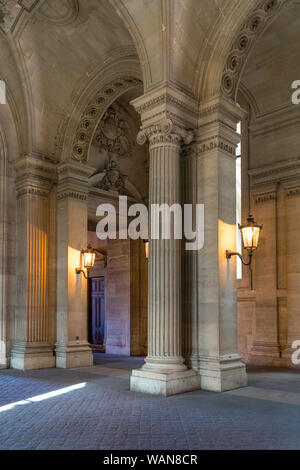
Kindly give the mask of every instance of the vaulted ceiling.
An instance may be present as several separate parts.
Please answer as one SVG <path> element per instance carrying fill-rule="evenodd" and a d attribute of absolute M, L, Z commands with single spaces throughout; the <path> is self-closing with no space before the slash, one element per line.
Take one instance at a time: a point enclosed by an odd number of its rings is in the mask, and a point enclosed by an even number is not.
<path fill-rule="evenodd" d="M 197 97 L 211 96 L 219 91 L 224 67 L 234 39 L 253 10 L 258 4 L 275 6 L 274 0 L 72 0 L 0 0 L 0 77 L 6 81 L 9 92 L 11 113 L 18 127 L 20 153 L 31 152 L 50 158 L 57 158 L 60 148 L 62 135 L 68 133 L 68 119 L 80 119 L 80 109 L 86 107 L 88 101 L 100 86 L 129 72 L 136 78 L 142 79 L 146 90 L 167 82 L 174 85 Z M 284 3 L 292 0 L 277 0 Z"/>

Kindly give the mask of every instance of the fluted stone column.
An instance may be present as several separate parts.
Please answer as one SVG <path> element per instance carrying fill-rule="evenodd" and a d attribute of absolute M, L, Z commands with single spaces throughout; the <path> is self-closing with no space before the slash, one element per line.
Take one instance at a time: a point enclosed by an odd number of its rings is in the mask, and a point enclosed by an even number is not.
<path fill-rule="evenodd" d="M 56 175 L 54 165 L 50 162 L 31 157 L 26 157 L 16 163 L 17 217 L 17 275 L 15 321 L 15 336 L 11 353 L 11 367 L 22 370 L 54 367 L 55 360 L 52 346 L 49 342 L 48 280 L 49 224 L 49 196 Z"/>
<path fill-rule="evenodd" d="M 245 366 L 237 352 L 237 311 L 236 288 L 236 259 L 226 260 L 226 250 L 236 251 L 236 157 L 235 153 L 239 138 L 236 132 L 236 126 L 244 115 L 243 110 L 233 102 L 221 96 L 217 96 L 200 104 L 200 113 L 197 140 L 197 202 L 205 205 L 205 225 L 204 248 L 199 252 L 197 276 L 198 280 L 197 297 L 199 348 L 199 361 L 193 361 L 193 365 L 199 373 L 201 378 L 201 388 L 216 391 L 223 391 L 245 386 L 247 382 Z"/>
<path fill-rule="evenodd" d="M 89 366 L 93 364 L 92 352 L 88 342 L 88 314 L 87 281 L 82 274 L 76 274 L 75 269 L 81 266 L 81 250 L 87 248 L 88 214 L 87 202 L 88 192 L 88 178 L 95 170 L 83 164 L 74 162 L 66 162 L 59 165 L 58 170 L 57 211 L 57 330 L 56 359 L 56 368 L 67 368 Z"/>
<path fill-rule="evenodd" d="M 200 382 L 194 371 L 187 369 L 181 351 L 181 251 L 182 241 L 174 239 L 174 231 L 171 224 L 171 238 L 167 240 L 160 239 L 156 240 L 150 238 L 149 264 L 148 316 L 148 356 L 142 369 L 132 371 L 131 382 L 131 390 L 148 393 L 164 395 L 171 395 L 199 388 Z M 170 206 L 181 202 L 180 177 L 180 158 L 181 144 L 184 140 L 190 138 L 191 134 L 175 122 L 167 118 L 167 96 L 173 96 L 167 91 L 163 91 L 158 97 L 145 96 L 133 103 L 138 110 L 148 102 L 148 112 L 156 117 L 149 123 L 149 113 L 142 113 L 143 126 L 137 141 L 142 144 L 148 141 L 150 154 L 149 192 L 149 207 L 154 204 L 166 204 Z M 157 103 L 161 98 L 161 107 L 150 104 Z"/>

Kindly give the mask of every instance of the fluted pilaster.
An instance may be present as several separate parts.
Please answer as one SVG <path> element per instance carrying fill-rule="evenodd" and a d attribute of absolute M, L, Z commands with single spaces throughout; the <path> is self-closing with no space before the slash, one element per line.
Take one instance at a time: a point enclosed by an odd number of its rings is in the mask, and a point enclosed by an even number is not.
<path fill-rule="evenodd" d="M 56 367 L 67 368 L 89 366 L 93 364 L 92 352 L 88 342 L 88 314 L 87 291 L 87 281 L 82 274 L 77 275 L 75 269 L 81 266 L 81 250 L 87 248 L 88 214 L 87 202 L 88 196 L 88 178 L 95 170 L 83 164 L 75 162 L 64 162 L 58 166 L 57 211 L 57 324 Z"/>
<path fill-rule="evenodd" d="M 183 356 L 188 367 L 199 371 L 199 332 L 198 309 L 198 296 L 197 283 L 199 266 L 198 257 L 198 251 L 184 251 L 182 270 L 182 350 Z M 181 174 L 183 193 L 182 197 L 184 204 L 197 204 L 198 199 L 197 176 L 197 152 L 196 145 L 192 144 L 185 149 L 181 161 Z"/>
<path fill-rule="evenodd" d="M 31 369 L 47 367 L 54 367 L 53 351 L 49 341 L 48 281 L 48 265 L 50 206 L 49 197 L 55 176 L 55 171 L 51 163 L 40 162 L 33 158 L 27 156 L 16 164 L 17 179 L 16 183 L 17 197 L 17 280 L 16 321 L 15 338 L 12 349 L 11 358 L 11 366 L 20 369 Z"/>

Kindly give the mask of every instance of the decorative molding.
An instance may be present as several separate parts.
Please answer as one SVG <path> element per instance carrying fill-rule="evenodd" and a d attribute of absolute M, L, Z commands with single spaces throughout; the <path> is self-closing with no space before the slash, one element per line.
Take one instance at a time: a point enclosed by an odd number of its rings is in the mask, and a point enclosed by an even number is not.
<path fill-rule="evenodd" d="M 298 187 L 288 188 L 286 188 L 285 194 L 287 198 L 293 197 L 297 197 L 300 196 L 300 186 L 296 186 Z"/>
<path fill-rule="evenodd" d="M 274 21 L 282 9 L 286 6 L 292 3 L 293 0 L 261 0 L 251 15 L 249 19 L 241 28 L 234 42 L 225 64 L 223 71 L 221 87 L 222 93 L 234 100 L 236 99 L 240 78 L 250 53 L 256 42 L 262 35 L 270 24 Z"/>
<path fill-rule="evenodd" d="M 68 25 L 72 23 L 77 19 L 79 11 L 79 5 L 78 0 L 44 0 L 38 9 L 37 8 L 36 14 L 39 19 L 45 20 L 52 23 L 56 25 L 63 26 Z M 55 7 L 59 14 L 52 14 Z"/>
<path fill-rule="evenodd" d="M 143 145 L 149 140 L 150 146 L 162 144 L 170 144 L 179 145 L 183 142 L 184 144 L 189 145 L 194 139 L 194 132 L 190 129 L 186 129 L 176 124 L 170 119 L 166 119 L 158 123 L 157 123 L 145 128 L 142 128 L 137 137 L 137 141 L 139 145 Z"/>
<path fill-rule="evenodd" d="M 253 197 L 255 204 L 260 204 L 272 201 L 276 201 L 277 197 L 277 192 L 274 190 L 270 191 L 267 191 L 259 193 L 253 194 Z"/>
<path fill-rule="evenodd" d="M 31 13 L 41 0 L 0 0 L 0 27 L 4 33 L 13 32 L 23 13 Z"/>
<path fill-rule="evenodd" d="M 287 181 L 291 179 L 300 178 L 300 157 L 297 159 L 277 163 L 249 171 L 248 173 L 250 177 L 250 184 L 252 188 L 258 185 L 262 185 L 271 183 L 275 183 Z"/>
<path fill-rule="evenodd" d="M 218 149 L 228 155 L 232 158 L 236 159 L 236 150 L 237 146 L 240 141 L 240 136 L 237 132 L 237 123 L 245 117 L 245 111 L 238 105 L 222 95 L 218 95 L 208 100 L 204 101 L 200 104 L 199 121 L 197 133 L 197 143 L 198 155 L 206 153 L 216 149 Z"/>
<path fill-rule="evenodd" d="M 235 145 L 219 136 L 212 136 L 212 137 L 203 141 L 198 142 L 198 154 L 201 154 L 217 149 L 221 150 L 236 158 L 236 145 Z"/>
<path fill-rule="evenodd" d="M 300 116 L 298 107 L 290 103 L 283 106 L 265 114 L 257 115 L 256 119 L 252 121 L 250 127 L 253 137 L 264 137 L 269 133 L 273 134 L 277 131 L 290 127 L 291 128 L 300 124 Z"/>
<path fill-rule="evenodd" d="M 199 103 L 195 99 L 179 90 L 169 86 L 163 86 L 151 91 L 132 101 L 131 104 L 140 115 L 142 123 L 142 129 L 151 128 L 165 121 L 169 121 L 175 123 L 179 128 L 186 129 L 194 129 L 197 127 Z"/>
<path fill-rule="evenodd" d="M 89 148 L 95 131 L 102 116 L 113 101 L 126 91 L 141 84 L 141 81 L 129 76 L 123 78 L 117 79 L 110 83 L 100 90 L 86 108 L 80 121 L 80 123 L 77 128 L 76 137 L 73 143 L 72 159 L 79 162 L 86 162 L 87 160 Z"/>
<path fill-rule="evenodd" d="M 26 195 L 31 195 L 44 197 L 48 197 L 51 189 L 57 180 L 56 165 L 52 162 L 31 156 L 26 156 L 15 163 L 17 198 Z"/>
<path fill-rule="evenodd" d="M 69 190 L 71 191 L 66 191 L 58 192 L 57 196 L 57 200 L 60 201 L 67 199 L 71 199 L 79 201 L 86 202 L 88 197 L 87 198 L 87 194 L 77 191 L 73 191 Z"/>

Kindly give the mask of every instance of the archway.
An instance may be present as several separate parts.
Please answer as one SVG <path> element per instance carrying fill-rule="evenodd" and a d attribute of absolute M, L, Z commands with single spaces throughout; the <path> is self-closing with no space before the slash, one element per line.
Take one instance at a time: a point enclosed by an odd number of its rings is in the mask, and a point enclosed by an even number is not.
<path fill-rule="evenodd" d="M 96 238 L 96 210 L 100 203 L 109 203 L 118 207 L 119 195 L 128 196 L 128 203 L 145 201 L 147 197 L 146 153 L 136 145 L 136 138 L 140 124 L 136 114 L 129 104 L 131 100 L 142 93 L 142 82 L 133 76 L 133 66 L 130 73 L 116 76 L 116 70 L 120 72 L 121 64 L 113 71 L 107 72 L 108 79 L 102 87 L 93 82 L 94 92 L 91 98 L 91 90 L 87 90 L 88 100 L 80 99 L 81 112 L 75 109 L 69 122 L 66 138 L 62 155 L 70 155 L 66 149 L 71 149 L 71 158 L 60 163 L 59 170 L 58 199 L 58 236 L 57 241 L 58 251 L 58 276 L 60 280 L 57 293 L 58 303 L 56 361 L 57 367 L 71 367 L 78 365 L 90 365 L 92 361 L 91 351 L 88 345 L 88 335 L 93 340 L 93 326 L 98 331 L 94 333 L 95 342 L 94 346 L 113 354 L 141 355 L 146 353 L 147 335 L 147 264 L 144 254 L 144 246 L 142 240 L 134 242 L 130 240 L 109 240 L 102 242 Z M 81 262 L 80 251 L 85 248 L 89 242 L 94 248 L 106 253 L 105 267 L 103 257 L 90 273 L 90 319 L 88 314 L 87 283 L 83 276 L 78 276 L 72 268 L 79 267 Z M 102 317 L 105 304 L 105 322 Z M 103 302 L 103 289 L 105 293 L 105 302 Z"/>
<path fill-rule="evenodd" d="M 242 124 L 242 159 L 243 219 L 251 212 L 264 225 L 262 233 L 261 244 L 254 263 L 253 286 L 251 291 L 248 273 L 244 269 L 243 278 L 238 284 L 239 340 L 239 350 L 246 362 L 250 364 L 292 367 L 292 345 L 300 336 L 298 315 L 300 303 L 298 291 L 299 251 L 298 238 L 299 188 L 299 107 L 292 102 L 292 84 L 300 75 L 299 61 L 300 54 L 296 45 L 299 40 L 299 6 L 297 2 L 288 2 L 272 24 L 267 28 L 253 48 L 238 80 L 236 90 L 238 102 L 247 112 L 247 116 Z"/>

